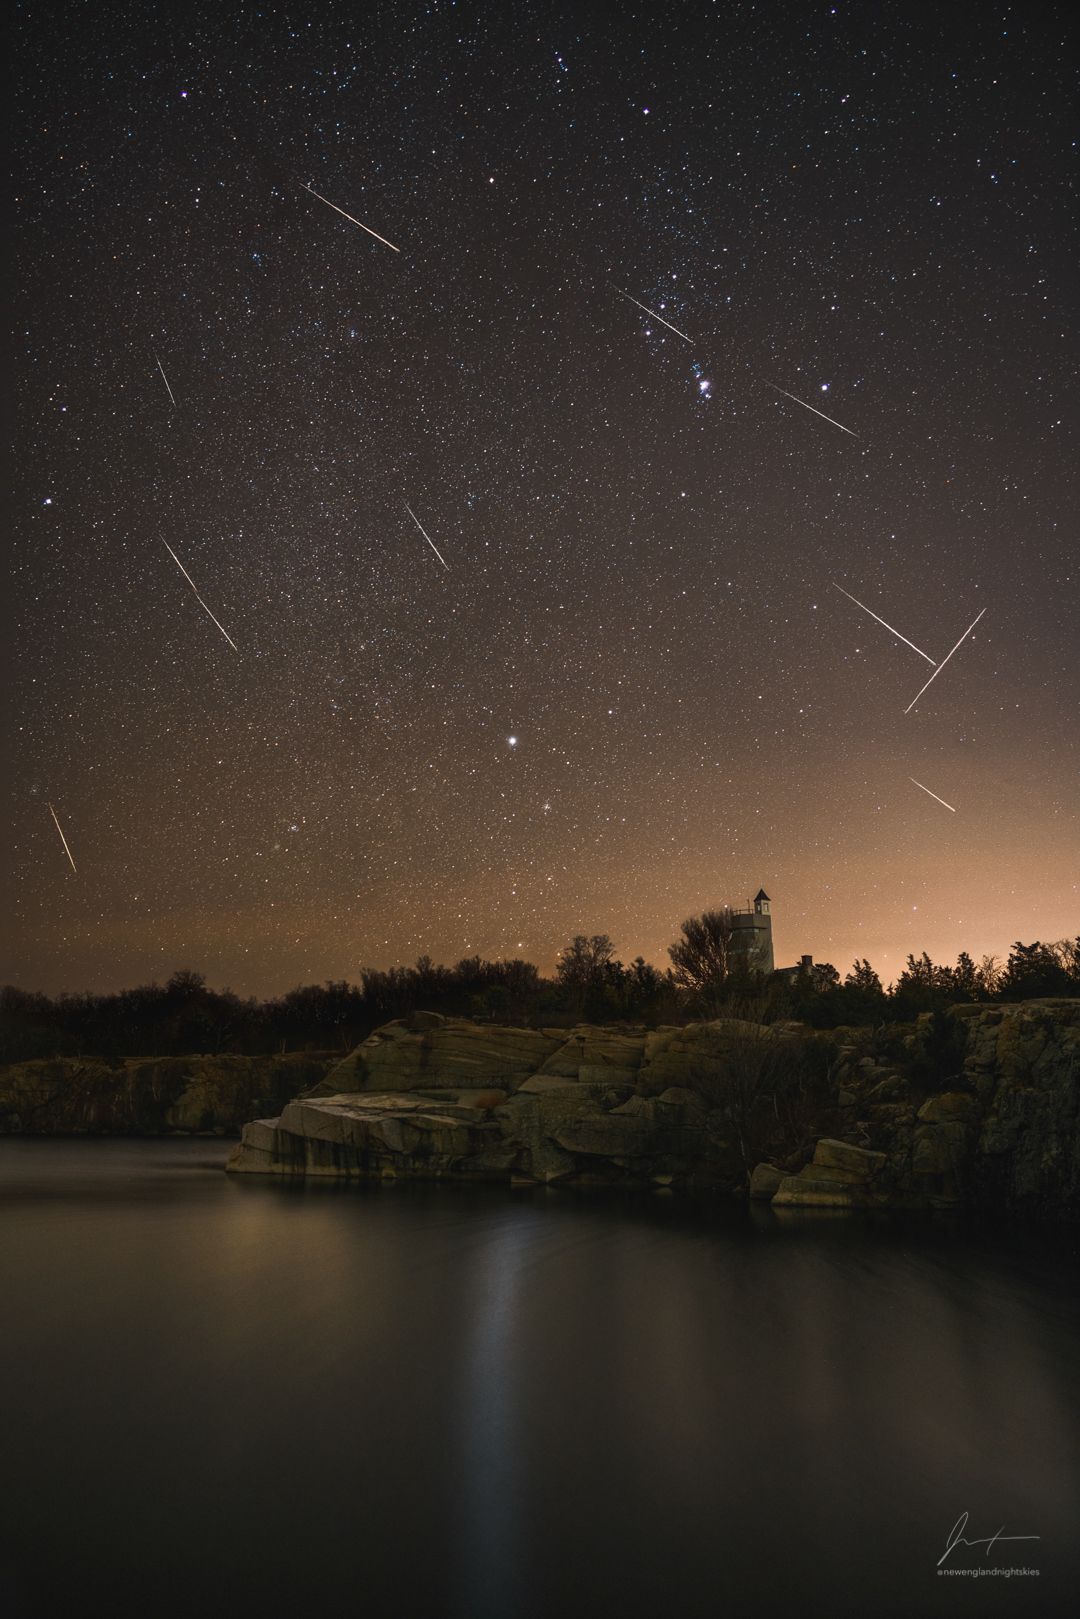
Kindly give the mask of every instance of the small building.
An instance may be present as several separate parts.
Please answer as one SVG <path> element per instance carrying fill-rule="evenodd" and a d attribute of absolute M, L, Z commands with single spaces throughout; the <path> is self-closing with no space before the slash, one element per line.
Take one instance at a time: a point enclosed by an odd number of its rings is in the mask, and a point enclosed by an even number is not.
<path fill-rule="evenodd" d="M 797 965 L 775 969 L 774 976 L 778 979 L 788 983 L 793 983 L 802 975 L 809 977 L 812 973 L 814 963 L 812 955 L 803 955 Z"/>

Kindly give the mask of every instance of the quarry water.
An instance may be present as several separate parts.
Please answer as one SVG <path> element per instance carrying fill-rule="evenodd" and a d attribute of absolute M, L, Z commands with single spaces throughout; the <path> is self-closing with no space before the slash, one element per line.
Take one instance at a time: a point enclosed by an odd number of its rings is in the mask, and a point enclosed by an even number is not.
<path fill-rule="evenodd" d="M 976 1230 L 952 1220 L 813 1216 L 649 1198 L 445 1186 L 304 1187 L 223 1175 L 224 1142 L 111 1142 L 0 1141 L 0 1614 L 14 1616 L 335 1615 L 528 1619 L 532 1616 L 1064 1614 L 1080 1573 L 1076 1418 L 1080 1395 L 1074 1236 Z M 954 1549 L 944 1567 L 999 1570 L 978 1576 L 937 1573 L 951 1530 L 967 1510 L 966 1540 L 1003 1533 L 1041 1538 Z M 1003 1577 L 1011 1566 L 1040 1569 L 1038 1577 Z"/>

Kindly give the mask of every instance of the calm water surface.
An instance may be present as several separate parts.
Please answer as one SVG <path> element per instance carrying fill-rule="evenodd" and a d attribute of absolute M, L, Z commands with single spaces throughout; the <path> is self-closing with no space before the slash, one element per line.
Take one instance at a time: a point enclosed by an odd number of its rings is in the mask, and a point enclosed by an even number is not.
<path fill-rule="evenodd" d="M 445 1187 L 304 1188 L 223 1176 L 218 1142 L 0 1142 L 0 1454 L 5 1502 L 0 1518 L 0 1613 L 9 1616 L 340 1615 L 528 1619 L 532 1616 L 1064 1614 L 1076 1592 L 1078 1507 L 1075 1237 L 997 1235 L 948 1222 L 795 1216 L 649 1200 Z M 937 1576 L 949 1529 L 967 1509 L 970 1538 L 1004 1532 L 1042 1538 L 995 1547 L 987 1565 L 1039 1567 L 1039 1579 Z M 987 1563 L 985 1551 L 957 1549 L 952 1564 Z"/>

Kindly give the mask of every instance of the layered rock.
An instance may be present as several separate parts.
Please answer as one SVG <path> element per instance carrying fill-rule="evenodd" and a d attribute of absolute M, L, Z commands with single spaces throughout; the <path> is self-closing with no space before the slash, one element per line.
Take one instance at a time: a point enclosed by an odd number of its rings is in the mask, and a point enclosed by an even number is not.
<path fill-rule="evenodd" d="M 781 1178 L 771 1201 L 774 1207 L 792 1207 L 865 1208 L 885 1205 L 891 1200 L 882 1182 L 882 1174 L 887 1162 L 886 1155 L 838 1140 L 823 1138 L 816 1143 L 812 1161 L 795 1175 Z"/>
<path fill-rule="evenodd" d="M 933 1019 L 926 1015 L 902 1041 L 902 1055 L 880 1060 L 858 1055 L 857 1042 L 841 1047 L 838 1074 L 847 1135 L 887 1157 L 877 1188 L 890 1203 L 919 1207 L 975 1207 L 993 1213 L 1080 1219 L 1080 1001 L 1044 1000 L 1005 1006 L 958 1006 L 948 1017 L 956 1037 L 956 1056 L 945 1072 L 927 1072 L 927 1052 L 933 1049 Z"/>
<path fill-rule="evenodd" d="M 229 1170 L 241 1172 L 367 1177 L 474 1178 L 639 1186 L 735 1186 L 743 1168 L 696 1089 L 667 1083 L 673 1073 L 686 1077 L 689 1064 L 669 1058 L 673 1039 L 704 1057 L 730 1045 L 731 1031 L 718 1024 L 687 1030 L 650 1031 L 592 1027 L 535 1031 L 495 1027 L 422 1013 L 380 1028 L 309 1094 L 291 1103 L 278 1119 L 254 1121 L 229 1160 Z"/>
<path fill-rule="evenodd" d="M 249 1125 L 228 1166 L 233 1172 L 355 1177 L 437 1177 L 743 1191 L 780 1209 L 980 1208 L 1064 1219 L 1080 1215 L 1080 1001 L 954 1008 L 944 1026 L 926 1018 L 909 1030 L 841 1030 L 817 1038 L 794 1026 L 770 1029 L 729 1020 L 648 1031 L 623 1028 L 513 1030 L 425 1013 L 384 1026 L 280 1114 Z M 793 1058 L 812 1039 L 826 1042 L 833 1101 L 821 1103 L 816 1140 L 746 1174 L 746 1133 L 774 1107 L 767 1094 L 746 1102 L 747 1075 L 765 1041 L 774 1073 L 790 1040 Z"/>
<path fill-rule="evenodd" d="M 328 1095 L 357 1091 L 402 1091 L 449 1087 L 488 1088 L 544 1070 L 566 1040 L 566 1031 L 550 1032 L 479 1024 L 466 1019 L 421 1012 L 378 1028 L 344 1059 L 331 1068 L 315 1094 Z"/>

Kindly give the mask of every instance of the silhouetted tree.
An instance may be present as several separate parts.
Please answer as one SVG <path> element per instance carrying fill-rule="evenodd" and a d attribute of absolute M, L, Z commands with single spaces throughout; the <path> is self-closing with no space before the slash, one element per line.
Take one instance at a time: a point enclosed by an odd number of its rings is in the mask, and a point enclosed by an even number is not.
<path fill-rule="evenodd" d="M 962 1001 L 971 1001 L 977 997 L 977 970 L 973 959 L 968 952 L 964 951 L 959 954 L 955 967 L 951 971 L 951 983 L 950 987 L 955 998 Z"/>
<path fill-rule="evenodd" d="M 1064 947 L 1037 942 L 1027 945 L 1017 941 L 1011 950 L 1001 984 L 1001 992 L 1007 999 L 1025 999 L 1068 995 L 1075 987 L 1066 964 L 1071 947 L 1066 943 Z"/>
<path fill-rule="evenodd" d="M 896 1018 L 911 1020 L 921 1012 L 933 1010 L 943 1005 L 947 998 L 947 981 L 943 983 L 941 970 L 933 964 L 927 953 L 923 952 L 919 959 L 909 954 L 903 971 L 892 988 L 892 1013 Z"/>
<path fill-rule="evenodd" d="M 993 955 L 983 955 L 976 969 L 976 987 L 978 995 L 985 999 L 992 999 L 1000 993 L 1003 970 L 999 958 Z"/>
<path fill-rule="evenodd" d="M 569 945 L 559 954 L 556 971 L 560 982 L 569 987 L 578 987 L 597 981 L 614 956 L 614 946 L 609 936 L 602 934 L 587 936 L 581 934 L 574 936 Z"/>
<path fill-rule="evenodd" d="M 715 1010 L 732 978 L 742 976 L 736 969 L 736 953 L 733 943 L 735 929 L 730 909 L 704 911 L 699 917 L 688 917 L 681 925 L 681 937 L 668 947 L 675 983 L 694 994 L 706 1010 Z"/>
<path fill-rule="evenodd" d="M 557 980 L 564 992 L 571 1011 L 594 1018 L 602 1015 L 607 1002 L 607 991 L 615 986 L 621 967 L 614 962 L 614 945 L 607 934 L 588 935 L 574 935 L 570 943 L 559 955 L 556 970 Z"/>
<path fill-rule="evenodd" d="M 647 1020 L 654 1015 L 665 1000 L 670 1000 L 670 988 L 667 978 L 639 955 L 625 971 L 622 984 L 623 1008 L 626 1016 L 634 1021 Z"/>
<path fill-rule="evenodd" d="M 884 1018 L 887 1006 L 886 995 L 879 976 L 866 958 L 856 960 L 836 993 L 837 1022 L 855 1024 L 877 1022 Z"/>
<path fill-rule="evenodd" d="M 879 976 L 865 957 L 855 961 L 851 970 L 846 976 L 844 982 L 845 987 L 850 987 L 865 995 L 884 996 L 884 990 Z"/>

